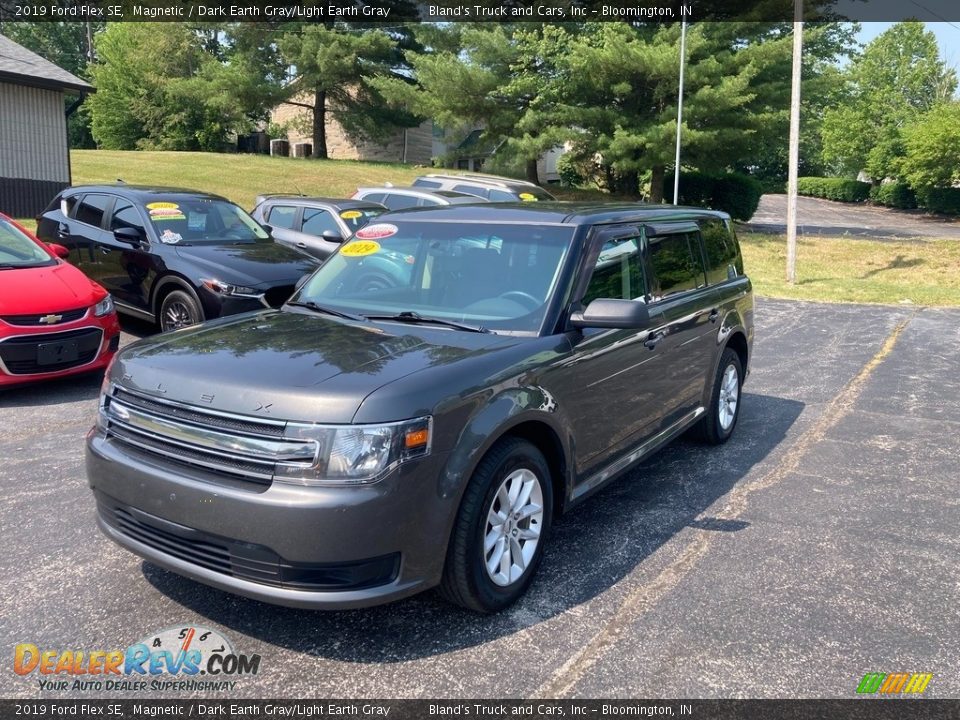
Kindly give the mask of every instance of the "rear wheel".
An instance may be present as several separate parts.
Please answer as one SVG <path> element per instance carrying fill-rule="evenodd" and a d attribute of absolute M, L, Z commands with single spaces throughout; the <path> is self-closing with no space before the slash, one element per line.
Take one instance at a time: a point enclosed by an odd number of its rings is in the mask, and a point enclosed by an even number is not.
<path fill-rule="evenodd" d="M 181 290 L 175 290 L 163 297 L 158 316 L 158 324 L 163 332 L 174 330 L 196 324 L 203 321 L 203 313 L 197 301 L 188 292 Z"/>
<path fill-rule="evenodd" d="M 739 416 L 743 375 L 742 365 L 738 354 L 730 348 L 725 348 L 721 356 L 715 375 L 710 403 L 705 414 L 694 428 L 694 434 L 699 439 L 710 444 L 721 444 L 727 441 L 734 431 Z"/>
<path fill-rule="evenodd" d="M 497 612 L 512 604 L 526 591 L 541 560 L 544 544 L 552 522 L 552 485 L 546 460 L 537 448 L 524 440 L 509 438 L 496 443 L 479 464 L 468 485 L 453 530 L 440 590 L 442 595 L 452 602 L 481 613 Z"/>

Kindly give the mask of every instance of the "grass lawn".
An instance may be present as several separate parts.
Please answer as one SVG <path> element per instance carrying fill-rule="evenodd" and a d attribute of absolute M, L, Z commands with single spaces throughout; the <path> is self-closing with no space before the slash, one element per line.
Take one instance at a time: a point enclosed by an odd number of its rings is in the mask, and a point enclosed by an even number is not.
<path fill-rule="evenodd" d="M 784 280 L 786 248 L 785 236 L 740 232 L 747 271 L 759 296 L 822 301 L 896 304 L 907 301 L 919 305 L 960 305 L 960 242 L 947 240 L 915 243 L 902 243 L 834 238 L 808 238 L 799 240 L 797 269 L 799 281 L 791 287 Z M 358 186 L 383 184 L 408 185 L 416 176 L 430 170 L 403 165 L 330 160 L 316 161 L 251 155 L 172 152 L 142 152 L 74 150 L 71 154 L 74 184 L 113 182 L 118 178 L 132 184 L 177 186 L 219 193 L 249 210 L 259 193 L 286 192 L 335 197 L 349 197 Z M 614 200 L 596 191 L 550 188 L 559 198 L 574 200 Z M 22 221 L 32 230 L 35 226 L 33 219 Z"/>
<path fill-rule="evenodd" d="M 960 241 L 942 240 L 908 243 L 832 238 L 802 238 L 798 240 L 797 259 L 797 282 L 792 286 L 785 282 L 786 254 L 786 235 L 748 233 L 742 231 L 737 233 L 742 247 L 746 272 L 751 278 L 756 293 L 761 296 L 819 301 L 894 304 L 909 302 L 917 305 L 960 306 Z"/>

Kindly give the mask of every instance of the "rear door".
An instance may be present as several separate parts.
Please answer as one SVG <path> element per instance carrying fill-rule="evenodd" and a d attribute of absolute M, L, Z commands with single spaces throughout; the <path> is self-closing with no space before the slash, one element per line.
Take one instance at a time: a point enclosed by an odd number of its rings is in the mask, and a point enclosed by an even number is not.
<path fill-rule="evenodd" d="M 699 229 L 695 221 L 645 225 L 645 254 L 651 306 L 664 317 L 658 340 L 665 358 L 660 400 L 663 416 L 661 425 L 664 430 L 698 409 L 702 402 L 704 384 L 711 365 L 716 343 L 716 324 L 719 314 L 711 289 L 707 286 Z"/>
<path fill-rule="evenodd" d="M 61 241 L 70 249 L 70 259 L 78 265 L 88 276 L 99 282 L 105 271 L 103 267 L 106 253 L 100 247 L 106 233 L 104 222 L 113 206 L 113 197 L 104 193 L 85 193 L 73 210 L 72 217 L 67 220 L 65 233 L 67 237 Z"/>
<path fill-rule="evenodd" d="M 271 235 L 274 240 L 286 245 L 295 246 L 299 240 L 296 228 L 299 227 L 301 208 L 292 204 L 274 203 L 270 202 L 264 209 L 263 215 L 265 223 L 271 226 Z"/>

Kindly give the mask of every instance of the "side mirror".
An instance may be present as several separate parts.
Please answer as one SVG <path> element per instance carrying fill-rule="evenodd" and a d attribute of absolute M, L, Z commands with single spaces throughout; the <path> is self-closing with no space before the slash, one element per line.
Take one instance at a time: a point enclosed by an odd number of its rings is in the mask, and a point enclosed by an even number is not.
<path fill-rule="evenodd" d="M 144 239 L 142 232 L 136 228 L 128 227 L 122 227 L 114 231 L 114 236 L 118 241 L 134 245 L 139 245 Z"/>
<path fill-rule="evenodd" d="M 573 327 L 582 328 L 598 328 L 643 329 L 649 326 L 650 322 L 649 309 L 646 304 L 640 301 L 617 299 L 598 298 L 590 303 L 585 310 L 571 314 L 570 323 Z"/>
<path fill-rule="evenodd" d="M 274 228 L 270 224 L 261 222 L 260 224 L 261 228 L 265 231 L 270 235 L 272 235 Z"/>
<path fill-rule="evenodd" d="M 321 237 L 325 240 L 332 242 L 339 243 L 343 243 L 343 236 L 333 231 L 329 230 L 322 231 Z"/>
<path fill-rule="evenodd" d="M 69 250 L 62 245 L 55 243 L 46 243 L 47 247 L 53 254 L 59 258 L 63 259 L 67 259 L 69 256 Z"/>

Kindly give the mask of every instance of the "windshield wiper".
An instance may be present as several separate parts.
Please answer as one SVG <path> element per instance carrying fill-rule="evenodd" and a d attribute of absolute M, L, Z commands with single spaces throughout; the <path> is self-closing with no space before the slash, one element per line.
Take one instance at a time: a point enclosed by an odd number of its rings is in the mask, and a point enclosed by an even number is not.
<path fill-rule="evenodd" d="M 317 312 L 335 316 L 356 321 L 366 321 L 366 317 L 337 310 L 326 306 L 322 306 L 313 301 L 296 301 L 292 302 L 287 302 L 286 305 L 296 307 L 303 307 Z"/>
<path fill-rule="evenodd" d="M 410 311 L 405 311 L 394 315 L 363 315 L 368 320 L 384 320 L 415 324 L 431 324 L 443 326 L 471 332 L 482 333 L 489 333 L 489 330 L 481 326 L 476 326 L 438 318 L 423 316 L 418 313 Z"/>

